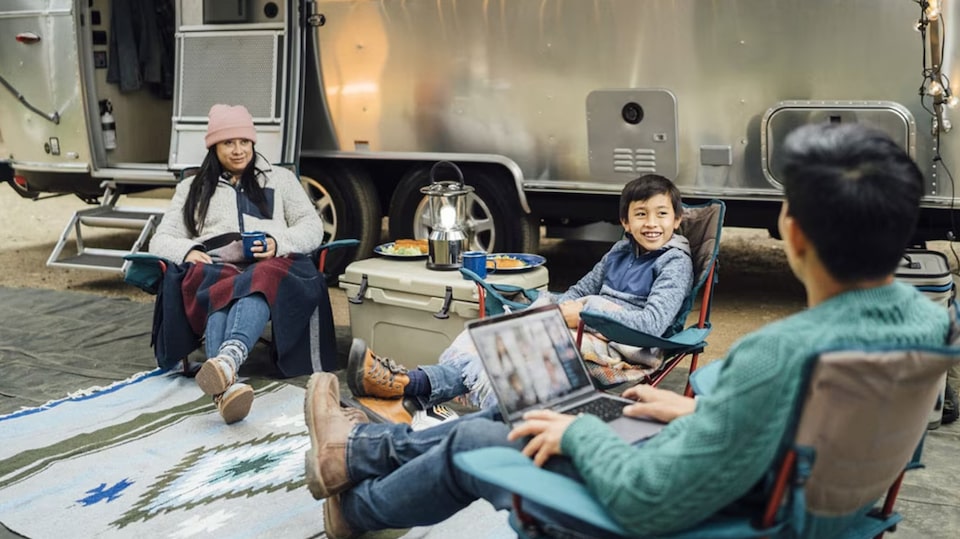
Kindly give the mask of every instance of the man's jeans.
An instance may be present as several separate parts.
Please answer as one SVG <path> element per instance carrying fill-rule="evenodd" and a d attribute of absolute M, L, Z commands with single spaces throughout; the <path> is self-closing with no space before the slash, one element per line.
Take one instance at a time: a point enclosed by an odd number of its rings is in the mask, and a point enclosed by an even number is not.
<path fill-rule="evenodd" d="M 435 365 L 420 366 L 420 368 L 426 375 L 430 382 L 431 392 L 426 404 L 428 406 L 432 406 L 444 403 L 454 398 L 467 394 L 471 390 L 464 382 L 462 372 L 459 367 L 451 364 L 439 364 Z"/>
<path fill-rule="evenodd" d="M 498 509 L 510 509 L 512 501 L 511 493 L 477 479 L 459 470 L 453 463 L 453 454 L 485 447 L 504 446 L 521 449 L 527 440 L 507 441 L 509 427 L 501 422 L 498 409 L 492 408 L 416 432 L 404 424 L 360 424 L 351 432 L 346 450 L 347 470 L 354 487 L 340 495 L 343 516 L 356 532 L 437 524 L 482 497 Z M 552 458 L 546 468 L 580 480 L 568 458 Z M 551 514 L 551 520 L 564 519 Z"/>
<path fill-rule="evenodd" d="M 252 294 L 238 299 L 225 308 L 208 315 L 205 333 L 205 351 L 208 358 L 217 356 L 223 343 L 231 340 L 240 342 L 245 345 L 247 353 L 253 348 L 263 331 L 270 317 L 270 308 L 265 298 L 260 294 Z"/>

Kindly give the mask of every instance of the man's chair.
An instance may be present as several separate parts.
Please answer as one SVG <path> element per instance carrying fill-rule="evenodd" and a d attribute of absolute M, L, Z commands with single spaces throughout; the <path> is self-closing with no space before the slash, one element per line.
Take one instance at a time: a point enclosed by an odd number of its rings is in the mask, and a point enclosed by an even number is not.
<path fill-rule="evenodd" d="M 803 398 L 796 403 L 792 422 L 782 437 L 781 450 L 765 479 L 757 487 L 766 498 L 766 504 L 742 516 L 715 516 L 671 537 L 879 537 L 903 518 L 893 510 L 903 474 L 922 441 L 929 412 L 938 396 L 943 373 L 960 359 L 959 348 L 905 350 L 831 350 L 809 357 L 805 370 Z M 455 455 L 455 464 L 470 474 L 515 493 L 511 524 L 521 537 L 565 536 L 567 530 L 554 534 L 556 527 L 524 511 L 524 501 L 570 516 L 587 528 L 617 537 L 631 537 L 604 508 L 582 482 L 536 467 L 518 451 L 507 448 L 488 448 Z M 654 512 L 657 508 L 637 508 Z"/>
<path fill-rule="evenodd" d="M 689 373 L 696 371 L 699 356 L 707 345 L 706 340 L 711 331 L 710 313 L 714 287 L 718 279 L 718 259 L 721 236 L 725 213 L 725 204 L 719 200 L 713 200 L 701 205 L 685 205 L 680 232 L 689 240 L 694 272 L 694 285 L 669 329 L 663 336 L 651 335 L 628 328 L 601 312 L 582 311 L 578 338 L 578 345 L 585 325 L 614 342 L 644 348 L 658 348 L 663 354 L 663 360 L 659 368 L 647 375 L 643 381 L 656 387 L 686 356 L 691 356 Z M 591 373 L 601 386 L 610 387 L 624 381 L 618 377 L 616 370 L 597 366 Z M 686 320 L 697 298 L 699 298 L 699 315 L 696 323 L 685 328 Z M 688 383 L 685 394 L 692 394 Z"/>

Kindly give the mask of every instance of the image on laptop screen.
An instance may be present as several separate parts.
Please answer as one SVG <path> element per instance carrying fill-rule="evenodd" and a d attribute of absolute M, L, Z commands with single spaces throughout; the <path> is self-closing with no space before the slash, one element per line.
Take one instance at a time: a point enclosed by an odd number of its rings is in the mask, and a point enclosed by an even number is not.
<path fill-rule="evenodd" d="M 518 411 L 534 405 L 552 402 L 558 398 L 583 388 L 592 386 L 573 339 L 559 309 L 555 307 L 530 309 L 501 320 L 492 320 L 488 323 L 471 327 L 471 335 L 478 349 L 501 405 L 508 416 Z"/>

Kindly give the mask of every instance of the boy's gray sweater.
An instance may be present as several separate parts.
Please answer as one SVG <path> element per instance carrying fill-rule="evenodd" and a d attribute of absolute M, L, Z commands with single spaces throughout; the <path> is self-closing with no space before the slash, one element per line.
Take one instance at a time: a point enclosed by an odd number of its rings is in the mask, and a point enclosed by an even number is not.
<path fill-rule="evenodd" d="M 149 253 L 181 264 L 190 250 L 201 247 L 205 240 L 229 233 L 237 233 L 245 231 L 261 231 L 275 239 L 277 246 L 276 257 L 296 253 L 309 253 L 317 249 L 323 242 L 323 224 L 295 174 L 282 167 L 274 167 L 258 156 L 256 167 L 261 171 L 256 177 L 263 189 L 273 213 L 269 216 L 259 215 L 259 210 L 246 200 L 245 196 L 227 181 L 221 180 L 211 198 L 206 217 L 198 237 L 191 237 L 183 218 L 183 208 L 192 182 L 196 177 L 179 182 L 170 205 L 149 244 Z M 246 207 L 241 216 L 241 203 Z"/>
<path fill-rule="evenodd" d="M 664 334 L 677 316 L 693 285 L 693 268 L 688 239 L 676 233 L 663 248 L 650 252 L 641 252 L 635 241 L 629 237 L 617 242 L 589 272 L 559 298 L 558 302 L 594 296 L 598 296 L 622 306 L 624 310 L 608 311 L 604 313 L 626 326 L 651 335 L 659 336 Z M 590 310 L 589 300 L 585 309 Z"/>

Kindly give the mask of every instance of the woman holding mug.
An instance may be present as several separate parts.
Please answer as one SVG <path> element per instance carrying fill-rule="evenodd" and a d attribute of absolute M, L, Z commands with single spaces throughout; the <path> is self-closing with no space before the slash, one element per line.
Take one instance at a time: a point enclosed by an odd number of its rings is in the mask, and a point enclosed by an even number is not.
<path fill-rule="evenodd" d="M 245 107 L 216 104 L 210 109 L 205 143 L 208 151 L 196 175 L 179 183 L 171 203 L 151 241 L 149 252 L 183 267 L 181 286 L 184 314 L 195 334 L 204 336 L 207 360 L 195 375 L 202 392 L 213 396 L 224 421 L 229 424 L 244 419 L 250 410 L 254 392 L 250 385 L 237 383 L 237 372 L 273 314 L 279 369 L 287 375 L 305 374 L 303 367 L 284 362 L 283 350 L 294 350 L 289 346 L 281 347 L 277 316 L 284 312 L 284 320 L 304 328 L 320 301 L 329 304 L 324 281 L 307 255 L 322 245 L 323 229 L 319 217 L 294 173 L 272 165 L 254 151 L 257 137 L 252 117 Z M 251 232 L 262 232 L 262 238 L 254 241 L 246 253 L 241 236 Z M 292 338 L 303 338 L 307 332 L 290 331 L 286 322 L 282 331 Z"/>

